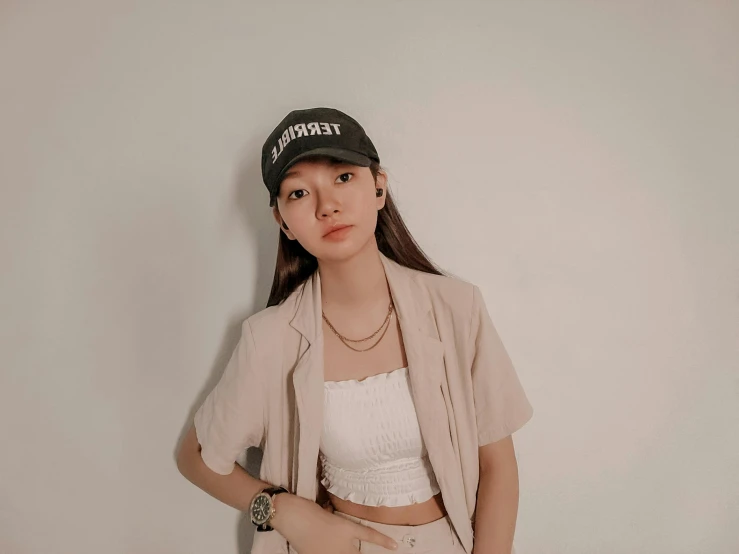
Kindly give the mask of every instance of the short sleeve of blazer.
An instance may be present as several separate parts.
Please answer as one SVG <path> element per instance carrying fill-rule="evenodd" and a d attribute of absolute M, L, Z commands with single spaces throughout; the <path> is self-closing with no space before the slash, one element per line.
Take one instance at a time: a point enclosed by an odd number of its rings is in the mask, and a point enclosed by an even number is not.
<path fill-rule="evenodd" d="M 508 436 L 523 426 L 533 416 L 533 409 L 526 395 L 510 359 L 494 326 L 479 288 L 473 284 L 473 301 L 470 339 L 474 348 L 471 374 L 477 424 L 478 446 L 497 441 Z"/>
<path fill-rule="evenodd" d="M 194 416 L 194 423 L 203 461 L 213 471 L 222 475 L 229 475 L 233 470 L 235 461 L 243 450 L 251 446 L 260 446 L 264 432 L 263 393 L 257 370 L 258 364 L 255 344 L 249 323 L 246 319 L 242 325 L 241 337 L 233 352 L 220 380 L 206 398 Z"/>

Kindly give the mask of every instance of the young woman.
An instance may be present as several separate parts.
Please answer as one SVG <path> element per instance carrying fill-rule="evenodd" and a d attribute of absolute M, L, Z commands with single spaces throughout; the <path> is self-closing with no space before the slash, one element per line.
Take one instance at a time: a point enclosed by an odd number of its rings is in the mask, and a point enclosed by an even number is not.
<path fill-rule="evenodd" d="M 490 318 L 478 286 L 438 271 L 414 242 L 392 200 L 376 149 L 358 121 L 330 107 L 291 111 L 267 138 L 262 151 L 262 174 L 280 233 L 275 276 L 267 307 L 243 321 L 241 337 L 219 382 L 196 412 L 194 422 L 178 453 L 178 468 L 186 478 L 216 498 L 248 514 L 256 527 L 252 553 L 347 554 L 353 552 L 462 553 L 511 554 L 518 507 L 518 472 L 511 435 L 531 418 L 533 411 Z M 234 461 L 250 445 L 264 449 L 259 480 L 252 477 Z"/>

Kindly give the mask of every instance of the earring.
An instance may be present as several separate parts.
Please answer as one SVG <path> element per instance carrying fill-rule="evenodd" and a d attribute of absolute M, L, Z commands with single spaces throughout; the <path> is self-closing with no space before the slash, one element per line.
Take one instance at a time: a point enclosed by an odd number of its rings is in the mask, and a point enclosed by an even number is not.
<path fill-rule="evenodd" d="M 376 188 L 376 196 L 379 197 L 383 195 L 383 190 L 378 188 L 377 190 Z"/>

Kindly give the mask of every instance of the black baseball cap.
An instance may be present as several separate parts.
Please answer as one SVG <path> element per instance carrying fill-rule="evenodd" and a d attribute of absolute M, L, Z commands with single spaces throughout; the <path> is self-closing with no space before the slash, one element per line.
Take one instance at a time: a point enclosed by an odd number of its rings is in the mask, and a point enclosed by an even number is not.
<path fill-rule="evenodd" d="M 268 137 L 263 146 L 261 163 L 263 180 L 270 194 L 270 206 L 274 206 L 282 179 L 288 168 L 303 158 L 314 155 L 326 155 L 357 166 L 369 167 L 372 161 L 380 162 L 377 151 L 361 125 L 352 117 L 336 109 L 324 107 L 312 108 L 292 111 L 281 121 Z"/>

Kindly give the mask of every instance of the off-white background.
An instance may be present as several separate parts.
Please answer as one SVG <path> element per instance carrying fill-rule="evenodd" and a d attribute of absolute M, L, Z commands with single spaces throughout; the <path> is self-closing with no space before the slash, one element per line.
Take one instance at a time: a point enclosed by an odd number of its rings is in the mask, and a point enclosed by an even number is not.
<path fill-rule="evenodd" d="M 376 144 L 407 223 L 432 260 L 480 287 L 536 411 L 533 420 L 515 436 L 521 474 L 521 499 L 516 544 L 520 554 L 683 553 L 735 554 L 739 549 L 739 12 L 737 2 L 437 2 L 413 0 L 388 2 L 107 1 L 25 2 L 0 3 L 0 285 L 0 439 L 0 552 L 10 554 L 158 554 L 247 552 L 252 533 L 235 512 L 188 483 L 175 468 L 174 451 L 195 408 L 219 377 L 243 319 L 264 306 L 271 283 L 277 236 L 259 171 L 260 144 L 290 109 L 325 105 L 343 109 L 361 121 Z"/>

